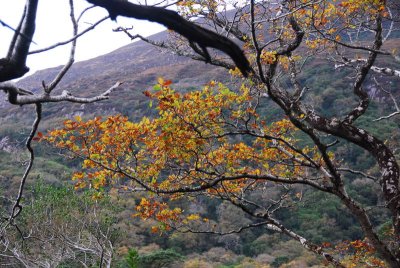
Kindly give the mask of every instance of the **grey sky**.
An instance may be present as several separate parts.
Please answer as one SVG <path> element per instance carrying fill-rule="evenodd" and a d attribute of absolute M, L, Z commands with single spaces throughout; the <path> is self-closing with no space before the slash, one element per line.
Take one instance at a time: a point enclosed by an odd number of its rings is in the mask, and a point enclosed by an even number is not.
<path fill-rule="evenodd" d="M 157 32 L 163 29 L 160 25 L 144 21 L 140 21 L 123 18 L 118 18 L 117 23 L 109 20 L 104 22 L 95 29 L 78 40 L 76 55 L 78 61 L 95 57 L 107 53 L 131 42 L 128 37 L 121 33 L 115 33 L 111 30 L 119 25 L 124 26 L 133 26 L 136 34 L 149 35 Z M 68 0 L 39 0 L 38 16 L 34 41 L 36 44 L 32 44 L 31 50 L 39 49 L 70 38 L 72 33 L 72 29 L 69 18 L 69 11 Z M 50 51 L 29 56 L 28 61 L 28 65 L 31 69 L 31 73 L 37 70 L 60 65 L 67 61 L 70 47 L 70 45 L 66 45 Z M 4 22 L 15 28 L 19 21 L 25 2 L 25 0 L 0 0 L 0 19 Z M 98 7 L 89 11 L 82 20 L 80 24 L 80 32 L 98 20 L 107 15 L 106 11 Z M 4 57 L 7 52 L 8 47 L 13 31 L 0 25 L 0 57 Z M 75 0 L 75 13 L 78 14 L 89 5 L 83 0 Z"/>

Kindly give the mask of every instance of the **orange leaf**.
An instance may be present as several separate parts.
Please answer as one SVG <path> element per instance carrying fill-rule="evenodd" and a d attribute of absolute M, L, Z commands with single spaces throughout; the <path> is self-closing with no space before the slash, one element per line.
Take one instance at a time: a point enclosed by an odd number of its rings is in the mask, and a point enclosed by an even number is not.
<path fill-rule="evenodd" d="M 168 86 L 172 84 L 172 81 L 170 80 L 166 80 L 163 84 L 163 86 Z"/>

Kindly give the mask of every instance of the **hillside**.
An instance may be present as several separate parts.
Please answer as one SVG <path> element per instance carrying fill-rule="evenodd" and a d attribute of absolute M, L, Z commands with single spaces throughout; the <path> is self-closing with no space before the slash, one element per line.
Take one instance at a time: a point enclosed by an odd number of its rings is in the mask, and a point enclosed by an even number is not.
<path fill-rule="evenodd" d="M 91 104 L 49 103 L 45 104 L 43 110 L 43 120 L 39 130 L 43 131 L 58 126 L 67 118 L 71 118 L 77 115 L 87 118 L 95 116 L 121 113 L 133 119 L 138 119 L 152 112 L 148 104 L 148 100 L 142 92 L 152 88 L 156 83 L 158 76 L 173 80 L 173 86 L 178 89 L 199 88 L 212 79 L 223 81 L 230 79 L 226 70 L 201 62 L 197 62 L 187 58 L 178 56 L 150 45 L 142 41 L 138 41 L 120 48 L 108 54 L 84 61 L 75 63 L 58 87 L 55 92 L 60 92 L 65 89 L 77 96 L 93 96 L 107 89 L 118 81 L 124 82 L 122 86 L 112 94 L 109 100 Z M 343 72 L 336 70 L 323 59 L 316 59 L 308 62 L 301 77 L 312 89 L 309 93 L 309 102 L 322 112 L 329 115 L 342 113 L 347 104 L 357 102 L 357 98 L 347 93 L 349 83 L 343 77 Z M 3 100 L 5 96 L 0 94 L 0 151 L 11 151 L 21 145 L 28 131 L 33 120 L 33 107 L 12 106 Z M 19 81 L 20 86 L 34 91 L 41 90 L 42 82 L 50 83 L 62 66 L 39 71 Z M 376 88 L 373 83 L 369 82 L 366 87 L 376 103 L 391 101 L 387 96 L 383 96 Z M 275 117 L 281 113 L 276 105 L 268 101 L 260 107 L 265 115 Z M 371 125 L 368 118 L 366 127 L 378 133 L 387 127 L 386 122 Z M 386 41 L 386 49 L 393 50 L 400 48 L 398 38 Z M 159 41 L 169 37 L 166 31 L 154 35 L 149 38 Z M 388 66 L 396 68 L 398 64 L 394 63 L 388 58 L 383 57 L 378 63 L 386 67 L 386 58 L 392 63 Z M 21 172 L 3 172 L 2 177 L 9 173 L 14 177 Z M 375 105 L 369 113 L 372 118 L 376 111 Z M 380 107 L 381 110 L 391 108 L 389 105 Z M 391 83 L 391 87 L 397 86 Z"/>
<path fill-rule="evenodd" d="M 175 55 L 170 52 L 161 50 L 142 41 L 138 41 L 120 48 L 108 54 L 89 60 L 75 63 L 55 91 L 59 93 L 65 89 L 77 96 L 94 96 L 107 89 L 118 81 L 124 82 L 122 86 L 112 94 L 109 100 L 92 104 L 75 104 L 69 103 L 45 104 L 43 108 L 43 121 L 40 127 L 41 132 L 60 124 L 64 120 L 78 115 L 88 118 L 98 115 L 106 115 L 121 113 L 137 119 L 150 112 L 147 99 L 142 92 L 154 86 L 158 77 L 164 77 L 172 80 L 176 88 L 200 87 L 212 79 L 225 80 L 227 72 L 223 69 Z M 7 147 L 14 147 L 20 145 L 33 120 L 32 113 L 33 107 L 25 107 L 13 106 L 4 101 L 5 94 L 0 94 L 0 150 Z M 23 79 L 18 82 L 20 86 L 34 91 L 41 90 L 42 82 L 50 83 L 62 66 L 38 71 L 30 76 Z M 166 38 L 168 34 L 166 31 L 150 36 L 154 40 L 160 40 Z"/>
<path fill-rule="evenodd" d="M 108 54 L 89 60 L 75 63 L 55 92 L 60 92 L 65 89 L 78 96 L 92 96 L 107 89 L 118 81 L 124 82 L 118 91 L 114 92 L 109 101 L 93 104 L 83 105 L 65 104 L 57 105 L 47 104 L 44 109 L 44 115 L 46 119 L 58 117 L 71 116 L 75 113 L 84 114 L 94 113 L 99 114 L 107 114 L 119 112 L 131 115 L 138 109 L 143 109 L 142 105 L 145 98 L 142 92 L 155 84 L 158 77 L 172 79 L 177 88 L 200 86 L 210 80 L 211 77 L 218 79 L 225 76 L 225 70 L 174 55 L 167 51 L 162 51 L 142 41 L 138 41 L 120 48 Z M 30 76 L 19 81 L 17 85 L 34 91 L 42 89 L 42 81 L 50 83 L 62 66 L 38 71 Z M 14 116 L 18 116 L 20 122 L 29 122 L 30 118 L 25 107 L 13 107 L 4 101 L 0 101 L 0 121 L 3 125 L 13 121 Z M 162 32 L 150 37 L 156 41 L 167 37 L 167 32 Z M 5 98 L 2 94 L 0 98 Z"/>

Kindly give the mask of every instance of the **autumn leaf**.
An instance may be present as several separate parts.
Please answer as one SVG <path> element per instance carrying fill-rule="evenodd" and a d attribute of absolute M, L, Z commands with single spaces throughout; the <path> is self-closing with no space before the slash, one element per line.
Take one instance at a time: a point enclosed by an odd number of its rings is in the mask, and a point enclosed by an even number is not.
<path fill-rule="evenodd" d="M 143 94 L 147 97 L 152 97 L 152 93 L 151 95 L 150 91 L 146 90 L 147 91 L 143 91 Z"/>
<path fill-rule="evenodd" d="M 31 140 L 36 141 L 41 141 L 42 140 L 44 136 L 42 132 L 38 132 L 36 137 L 35 137 Z"/>

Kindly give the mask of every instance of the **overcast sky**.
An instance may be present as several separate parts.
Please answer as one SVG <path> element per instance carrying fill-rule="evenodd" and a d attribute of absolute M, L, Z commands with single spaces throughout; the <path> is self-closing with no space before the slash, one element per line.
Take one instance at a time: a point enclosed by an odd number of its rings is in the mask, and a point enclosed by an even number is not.
<path fill-rule="evenodd" d="M 133 26 L 136 33 L 144 35 L 150 35 L 163 29 L 160 25 L 144 21 L 140 21 L 118 17 L 117 23 L 109 20 L 100 25 L 94 30 L 88 33 L 78 40 L 76 55 L 76 60 L 80 61 L 92 58 L 107 53 L 127 44 L 131 43 L 128 37 L 122 33 L 115 33 L 111 30 L 119 25 L 124 26 Z M 72 33 L 72 29 L 69 18 L 69 11 L 68 0 L 40 0 L 39 3 L 34 41 L 36 44 L 31 44 L 31 50 L 39 49 L 70 38 Z M 68 44 L 50 51 L 29 56 L 27 65 L 31 70 L 30 74 L 37 70 L 61 65 L 67 61 L 70 47 Z M 19 21 L 26 0 L 0 0 L 0 20 L 15 28 Z M 89 11 L 81 21 L 80 26 L 81 31 L 108 14 L 105 10 L 97 7 Z M 13 31 L 4 26 L 0 25 L 0 57 L 4 57 L 7 53 L 9 42 L 12 36 Z M 89 5 L 83 0 L 75 0 L 75 15 Z"/>

